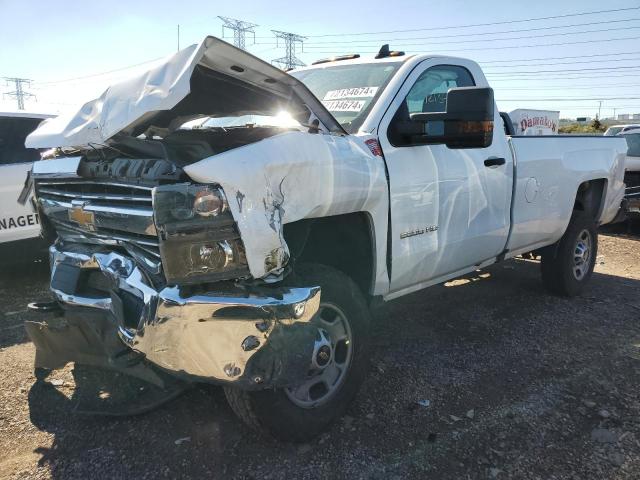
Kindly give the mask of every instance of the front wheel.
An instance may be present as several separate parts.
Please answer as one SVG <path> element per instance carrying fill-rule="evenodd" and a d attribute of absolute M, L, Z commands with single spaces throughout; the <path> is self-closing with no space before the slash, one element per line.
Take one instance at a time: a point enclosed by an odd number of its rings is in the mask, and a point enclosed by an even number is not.
<path fill-rule="evenodd" d="M 592 276 L 598 249 L 598 237 L 595 222 L 589 215 L 583 212 L 574 212 L 568 227 L 562 238 L 555 244 L 546 248 L 543 252 L 541 265 L 542 277 L 544 283 L 548 290 L 555 294 L 569 297 L 578 295 Z"/>
<path fill-rule="evenodd" d="M 368 351 L 370 316 L 366 302 L 358 287 L 349 277 L 335 269 L 320 264 L 306 264 L 296 268 L 295 282 L 297 286 L 321 286 L 321 300 L 319 309 L 312 322 L 317 330 L 314 348 L 309 363 L 308 377 L 298 384 L 287 388 L 258 391 L 245 391 L 232 387 L 225 387 L 225 395 L 232 409 L 249 426 L 284 441 L 307 441 L 315 437 L 336 419 L 342 415 L 357 392 L 366 374 L 368 366 Z"/>

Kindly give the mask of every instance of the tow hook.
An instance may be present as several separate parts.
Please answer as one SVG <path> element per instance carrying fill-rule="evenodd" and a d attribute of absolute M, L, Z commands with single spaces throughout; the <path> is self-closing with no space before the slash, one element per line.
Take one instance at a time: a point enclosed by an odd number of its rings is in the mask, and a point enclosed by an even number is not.
<path fill-rule="evenodd" d="M 63 314 L 63 309 L 57 301 L 49 301 L 47 302 L 32 302 L 27 305 L 28 310 L 40 313 L 48 313 Z"/>

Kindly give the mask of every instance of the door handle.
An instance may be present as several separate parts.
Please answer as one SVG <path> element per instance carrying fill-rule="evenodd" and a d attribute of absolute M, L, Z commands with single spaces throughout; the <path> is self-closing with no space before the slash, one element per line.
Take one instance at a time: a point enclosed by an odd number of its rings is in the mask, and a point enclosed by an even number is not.
<path fill-rule="evenodd" d="M 495 157 L 493 158 L 489 158 L 485 160 L 484 161 L 484 165 L 487 167 L 492 167 L 504 165 L 507 161 L 503 158 L 499 158 Z"/>

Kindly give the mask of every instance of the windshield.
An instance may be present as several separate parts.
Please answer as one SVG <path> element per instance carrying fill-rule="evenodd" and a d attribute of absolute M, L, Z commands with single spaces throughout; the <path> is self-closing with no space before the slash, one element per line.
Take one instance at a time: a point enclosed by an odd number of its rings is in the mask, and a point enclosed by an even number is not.
<path fill-rule="evenodd" d="M 611 127 L 607 129 L 607 130 L 604 134 L 604 136 L 613 136 L 617 134 L 622 131 L 624 127 Z"/>
<path fill-rule="evenodd" d="M 303 82 L 324 105 L 345 129 L 348 133 L 355 133 L 359 128 L 393 75 L 400 66 L 401 62 L 383 62 L 375 63 L 325 66 L 289 73 Z"/>

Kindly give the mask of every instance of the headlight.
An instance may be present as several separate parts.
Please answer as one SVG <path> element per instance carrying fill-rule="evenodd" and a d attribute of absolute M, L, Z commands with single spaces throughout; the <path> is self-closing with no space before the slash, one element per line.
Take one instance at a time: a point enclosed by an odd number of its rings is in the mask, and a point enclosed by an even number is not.
<path fill-rule="evenodd" d="M 223 191 L 219 186 L 186 184 L 174 184 L 154 188 L 153 195 L 154 217 L 160 240 L 160 250 L 165 276 L 168 283 L 173 284 L 199 283 L 248 276 L 248 271 L 244 247 L 236 225 L 232 217 Z"/>
<path fill-rule="evenodd" d="M 193 205 L 193 210 L 195 214 L 204 217 L 217 216 L 226 211 L 227 204 L 221 189 L 215 189 L 213 190 L 201 190 L 196 193 Z"/>
<path fill-rule="evenodd" d="M 207 185 L 178 184 L 156 187 L 153 194 L 153 202 L 156 224 L 162 225 L 175 222 L 181 222 L 193 220 L 197 222 L 203 217 L 216 217 L 228 211 L 228 205 L 223 192 L 219 187 Z"/>

